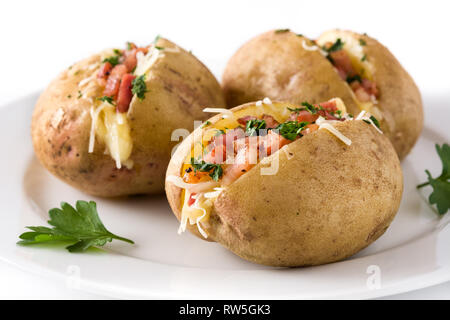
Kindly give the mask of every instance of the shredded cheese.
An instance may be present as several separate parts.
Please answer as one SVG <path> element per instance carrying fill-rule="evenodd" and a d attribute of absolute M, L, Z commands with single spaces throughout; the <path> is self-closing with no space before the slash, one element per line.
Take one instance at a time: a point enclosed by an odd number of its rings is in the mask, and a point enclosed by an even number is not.
<path fill-rule="evenodd" d="M 272 101 L 269 99 L 271 98 L 265 97 L 262 102 L 265 104 L 270 105 L 272 104 Z"/>
<path fill-rule="evenodd" d="M 226 118 L 232 117 L 233 116 L 233 112 L 227 109 L 223 108 L 205 108 L 204 107 L 203 112 L 210 113 L 223 113 L 223 117 Z"/>
<path fill-rule="evenodd" d="M 330 123 L 331 122 L 330 120 L 326 120 L 322 117 L 321 116 L 316 120 L 316 124 L 319 125 L 319 130 L 323 128 L 327 130 L 334 135 L 344 143 L 350 146 L 352 142 L 350 139 L 345 136 Z"/>
<path fill-rule="evenodd" d="M 134 73 L 136 76 L 140 76 L 146 74 L 147 74 L 150 69 L 156 62 L 160 57 L 163 57 L 163 53 L 162 53 L 157 49 L 153 46 L 151 46 L 147 54 L 144 55 L 141 51 L 136 54 L 137 61 L 137 65 L 135 70 Z"/>
<path fill-rule="evenodd" d="M 101 105 L 96 109 L 95 110 L 93 105 L 90 109 L 91 120 L 91 124 L 90 137 L 89 142 L 88 153 L 92 153 L 94 152 L 95 138 L 95 130 L 97 126 L 97 123 L 100 112 L 107 106 L 104 102 L 102 105 Z"/>
<path fill-rule="evenodd" d="M 327 52 L 319 48 L 318 46 L 314 45 L 310 46 L 307 44 L 305 39 L 303 39 L 302 44 L 302 46 L 305 50 L 310 51 L 314 51 L 319 50 L 319 51 L 322 55 L 327 56 L 328 54 Z"/>
<path fill-rule="evenodd" d="M 216 181 L 211 181 L 193 184 L 191 184 L 184 182 L 182 178 L 178 176 L 170 175 L 171 176 L 167 176 L 166 181 L 172 183 L 176 186 L 183 189 L 189 190 L 189 191 L 197 193 L 213 189 L 213 188 L 218 186 L 220 184 Z"/>

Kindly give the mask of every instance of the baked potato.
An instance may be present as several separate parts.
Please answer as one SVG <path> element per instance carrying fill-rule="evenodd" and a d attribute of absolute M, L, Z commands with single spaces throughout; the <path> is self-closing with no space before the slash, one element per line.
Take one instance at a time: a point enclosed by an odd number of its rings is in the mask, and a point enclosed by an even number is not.
<path fill-rule="evenodd" d="M 354 117 L 348 114 L 344 102 L 338 98 L 314 105 L 305 102 L 300 105 L 266 100 L 244 104 L 214 116 L 193 132 L 177 149 L 169 164 L 166 176 L 166 194 L 170 205 L 180 224 L 179 233 L 188 230 L 202 239 L 218 242 L 242 258 L 264 265 L 289 267 L 325 264 L 349 257 L 369 245 L 385 232 L 398 210 L 403 190 L 402 174 L 398 158 L 392 145 L 379 128 L 377 119 L 365 111 Z"/>
<path fill-rule="evenodd" d="M 148 47 L 138 47 L 130 42 L 124 50 L 116 49 L 105 50 L 71 66 L 50 83 L 37 102 L 32 119 L 32 138 L 36 157 L 52 174 L 78 189 L 95 196 L 111 197 L 137 194 L 160 193 L 164 192 L 164 177 L 173 147 L 178 143 L 178 137 L 171 137 L 174 130 L 184 128 L 192 132 L 195 120 L 205 119 L 206 115 L 202 110 L 204 106 L 225 107 L 225 101 L 219 84 L 209 70 L 190 53 L 168 40 L 159 37 Z"/>
<path fill-rule="evenodd" d="M 349 31 L 335 30 L 327 31 L 314 41 L 287 30 L 275 30 L 259 35 L 242 46 L 229 61 L 223 75 L 223 86 L 228 106 L 233 106 L 267 97 L 278 100 L 300 103 L 305 100 L 316 103 L 338 96 L 344 101 L 350 113 L 356 114 L 362 110 L 366 110 L 378 118 L 383 131 L 393 144 L 400 159 L 404 158 L 414 145 L 420 134 L 423 126 L 423 113 L 420 93 L 413 80 L 387 48 L 371 37 Z"/>

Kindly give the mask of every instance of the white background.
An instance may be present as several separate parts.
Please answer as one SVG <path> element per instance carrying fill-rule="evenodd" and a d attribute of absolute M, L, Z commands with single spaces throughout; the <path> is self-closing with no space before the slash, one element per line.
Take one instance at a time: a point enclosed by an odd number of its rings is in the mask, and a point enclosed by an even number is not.
<path fill-rule="evenodd" d="M 450 91 L 450 44 L 449 37 L 450 25 L 448 1 L 344 1 L 279 1 L 211 1 L 92 1 L 0 1 L 0 105 L 33 91 L 42 90 L 56 74 L 74 62 L 106 47 L 119 47 L 129 40 L 144 45 L 152 41 L 158 33 L 195 53 L 219 78 L 227 60 L 242 43 L 261 32 L 271 29 L 287 28 L 313 38 L 325 30 L 338 27 L 367 33 L 381 41 L 393 52 L 415 79 L 423 94 L 430 95 Z M 30 275 L 5 264 L 0 264 L 0 298 L 102 298 L 93 295 L 71 290 L 62 283 Z M 450 298 L 450 283 L 393 297 L 398 298 Z"/>

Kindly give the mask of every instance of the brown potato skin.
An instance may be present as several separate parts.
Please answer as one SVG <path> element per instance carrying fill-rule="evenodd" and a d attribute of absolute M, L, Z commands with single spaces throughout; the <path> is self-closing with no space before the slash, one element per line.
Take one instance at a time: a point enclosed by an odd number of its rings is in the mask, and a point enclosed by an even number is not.
<path fill-rule="evenodd" d="M 131 158 L 135 163 L 131 170 L 124 168 L 118 170 L 113 159 L 104 153 L 105 145 L 96 138 L 94 153 L 88 153 L 89 136 L 91 124 L 90 108 L 91 102 L 78 96 L 78 83 L 96 71 L 90 71 L 87 66 L 100 61 L 100 55 L 97 54 L 74 65 L 60 74 L 41 95 L 34 110 L 32 121 L 32 137 L 35 153 L 42 165 L 57 177 L 76 188 L 95 196 L 112 197 L 138 194 L 161 193 L 164 189 L 164 176 L 171 154 L 172 149 L 178 141 L 171 141 L 172 131 L 182 127 L 192 132 L 194 120 L 201 120 L 208 116 L 201 110 L 206 106 L 224 107 L 225 103 L 220 86 L 212 74 L 201 62 L 188 52 L 180 48 L 180 53 L 167 53 L 154 64 L 146 81 L 148 91 L 142 101 L 134 97 L 130 105 L 128 116 L 133 144 Z M 62 119 L 56 126 L 52 125 L 55 114 L 60 107 L 64 112 Z M 175 47 L 173 43 L 161 37 L 156 45 L 163 47 Z M 103 89 L 99 87 L 97 95 L 101 98 Z"/>
<path fill-rule="evenodd" d="M 412 78 L 388 49 L 375 39 L 366 35 L 359 34 L 351 31 L 341 30 L 331 30 L 322 34 L 319 38 L 331 33 L 337 37 L 350 36 L 357 39 L 363 39 L 365 42 L 364 51 L 368 60 L 374 67 L 374 71 L 373 78 L 380 92 L 379 102 L 378 106 L 383 115 L 384 119 L 381 124 L 383 131 L 388 137 L 392 143 L 400 159 L 404 158 L 415 144 L 423 129 L 423 109 L 421 95 L 419 90 Z"/>
<path fill-rule="evenodd" d="M 279 169 L 276 175 L 260 175 L 260 169 L 264 164 L 260 163 L 225 189 L 216 200 L 211 214 L 208 240 L 218 242 L 236 254 L 249 261 L 270 266 L 289 267 L 318 265 L 342 260 L 360 251 L 381 236 L 389 226 L 399 207 L 403 190 L 402 173 L 398 157 L 388 139 L 363 121 L 348 121 L 334 125 L 338 130 L 353 141 L 348 147 L 326 130 L 320 130 L 305 136 L 287 146 L 287 152 L 279 150 Z M 179 175 L 182 163 L 193 142 L 186 138 L 174 155 L 168 167 L 167 175 Z M 181 189 L 166 181 L 166 195 L 177 218 L 181 218 Z M 188 225 L 189 231 L 204 239 L 198 232 L 195 226 Z M 218 120 L 217 116 L 209 120 L 213 123 Z"/>
<path fill-rule="evenodd" d="M 357 113 L 359 109 L 354 101 L 346 83 L 342 81 L 328 60 L 324 58 L 318 50 L 312 51 L 305 50 L 301 44 L 304 40 L 309 46 L 311 41 L 290 31 L 279 33 L 271 30 L 252 39 L 243 45 L 230 59 L 223 74 L 222 83 L 228 107 L 233 107 L 247 102 L 261 100 L 268 97 L 274 100 L 291 102 L 297 104 L 306 101 L 313 103 L 319 103 L 335 97 L 340 97 L 346 105 L 349 113 Z"/>
<path fill-rule="evenodd" d="M 310 45 L 308 40 L 291 32 L 277 33 L 273 30 L 253 38 L 241 47 L 229 61 L 224 72 L 222 83 L 227 103 L 229 107 L 248 102 L 262 99 L 266 96 L 274 100 L 288 101 L 296 104 L 306 101 L 313 103 L 318 103 L 336 97 L 340 97 L 346 105 L 349 113 L 357 114 L 361 111 L 355 102 L 350 87 L 339 77 L 332 64 L 320 52 L 305 50 L 301 44 L 304 40 Z M 374 65 L 375 69 L 374 79 L 381 93 L 378 105 L 384 117 L 381 126 L 387 137 L 391 140 L 400 159 L 404 158 L 408 154 L 420 135 L 423 125 L 423 111 L 420 93 L 413 80 L 387 48 L 371 37 L 348 31 L 333 30 L 337 35 L 345 33 L 365 40 L 367 44 L 364 49 L 369 61 Z"/>

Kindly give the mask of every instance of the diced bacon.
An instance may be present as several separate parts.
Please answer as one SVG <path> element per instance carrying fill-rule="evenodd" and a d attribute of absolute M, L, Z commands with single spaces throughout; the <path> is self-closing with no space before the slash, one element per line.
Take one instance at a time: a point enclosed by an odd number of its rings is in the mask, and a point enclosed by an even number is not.
<path fill-rule="evenodd" d="M 280 124 L 275 120 L 275 118 L 270 115 L 268 115 L 264 114 L 262 117 L 262 121 L 263 119 L 266 123 L 266 128 L 271 129 L 276 127 Z"/>
<path fill-rule="evenodd" d="M 248 121 L 252 120 L 256 120 L 258 118 L 254 116 L 247 116 L 237 119 L 237 122 L 242 125 L 245 126 Z"/>
<path fill-rule="evenodd" d="M 366 91 L 369 95 L 374 95 L 372 96 L 378 97 L 378 90 L 375 82 L 371 81 L 368 79 L 364 78 L 362 81 L 362 86 Z"/>
<path fill-rule="evenodd" d="M 112 70 L 110 75 L 108 78 L 105 89 L 103 93 L 105 96 L 116 97 L 119 91 L 120 81 L 125 74 L 127 73 L 127 67 L 122 64 L 120 64 L 115 66 Z"/>
<path fill-rule="evenodd" d="M 333 112 L 337 111 L 336 101 L 327 101 L 314 105 L 317 107 L 321 107 L 326 110 L 329 111 Z"/>
<path fill-rule="evenodd" d="M 119 89 L 117 100 L 117 111 L 121 113 L 127 112 L 129 108 L 130 103 L 133 96 L 132 91 L 132 81 L 136 78 L 134 75 L 130 74 L 125 74 L 122 78 Z"/>
<path fill-rule="evenodd" d="M 306 110 L 302 110 L 302 111 L 292 113 L 289 119 L 290 121 L 307 122 L 312 122 L 316 121 L 319 115 L 317 114 L 313 114 L 310 112 Z"/>
<path fill-rule="evenodd" d="M 146 48 L 134 48 L 130 50 L 127 50 L 124 54 L 124 60 L 123 64 L 127 67 L 128 72 L 133 72 L 137 65 L 137 58 L 136 56 L 137 52 L 143 52 L 145 55 L 148 51 L 148 49 Z"/>
<path fill-rule="evenodd" d="M 362 102 L 366 102 L 371 101 L 371 97 L 369 93 L 361 86 L 362 87 L 360 87 L 354 91 L 356 96 L 358 100 Z"/>
<path fill-rule="evenodd" d="M 105 62 L 101 67 L 98 72 L 97 77 L 99 79 L 106 79 L 110 74 L 113 68 L 112 64 L 109 62 Z"/>
<path fill-rule="evenodd" d="M 355 74 L 351 61 L 350 57 L 346 51 L 342 50 L 338 50 L 330 53 L 330 56 L 332 60 L 334 65 L 338 70 L 344 74 L 345 74 L 345 78 L 348 76 L 352 76 Z"/>
<path fill-rule="evenodd" d="M 305 127 L 307 128 L 301 133 L 304 135 L 311 133 L 318 130 L 319 129 L 319 125 L 315 124 L 309 124 Z"/>
<path fill-rule="evenodd" d="M 188 206 L 190 206 L 194 204 L 196 200 L 195 198 L 196 194 L 197 193 L 191 193 L 187 202 Z"/>

